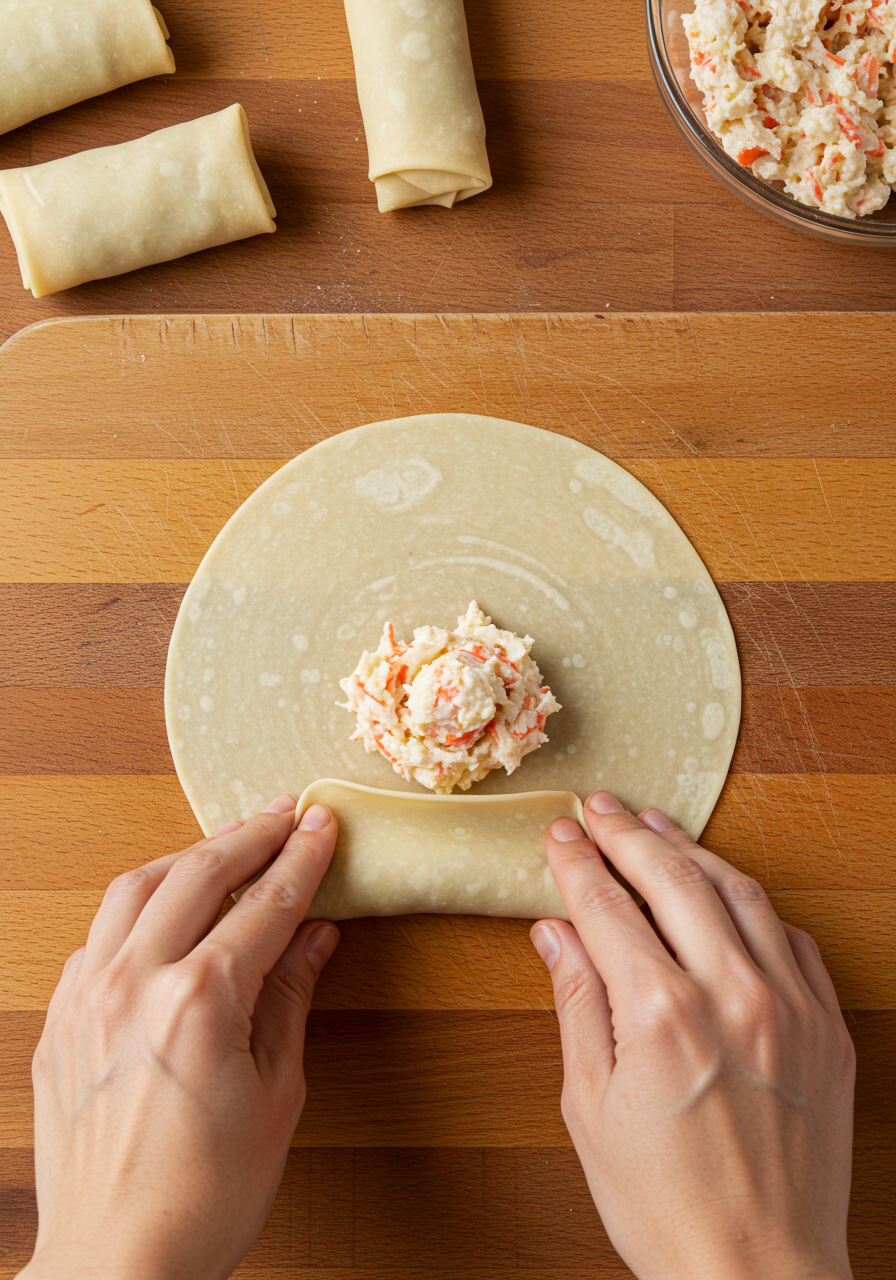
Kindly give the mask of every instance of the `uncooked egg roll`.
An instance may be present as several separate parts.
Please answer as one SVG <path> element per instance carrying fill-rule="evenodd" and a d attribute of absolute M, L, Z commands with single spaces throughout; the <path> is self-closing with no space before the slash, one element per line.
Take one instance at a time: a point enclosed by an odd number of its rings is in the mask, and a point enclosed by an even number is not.
<path fill-rule="evenodd" d="M 476 88 L 462 0 L 345 0 L 359 99 L 368 147 L 370 180 L 375 183 L 380 212 L 434 203 L 447 207 L 487 189 L 492 182 L 485 146 L 485 128 Z"/>
<path fill-rule="evenodd" d="M 0 209 L 15 244 L 24 285 L 36 298 L 89 281 L 115 275 L 264 232 L 274 232 L 276 212 L 253 153 L 245 111 L 237 104 L 219 112 L 155 132 L 137 140 L 88 151 L 32 167 L 0 171 Z"/>
<path fill-rule="evenodd" d="M 166 43 L 170 34 L 161 15 L 148 0 L 0 0 L 0 133 L 7 132 L 38 117 L 146 77 L 175 72 L 174 56 Z"/>

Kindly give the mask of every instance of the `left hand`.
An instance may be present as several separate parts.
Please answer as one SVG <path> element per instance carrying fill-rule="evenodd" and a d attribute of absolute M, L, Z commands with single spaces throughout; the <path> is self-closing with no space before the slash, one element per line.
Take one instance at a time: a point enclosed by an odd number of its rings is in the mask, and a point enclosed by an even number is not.
<path fill-rule="evenodd" d="M 306 1093 L 302 1064 L 305 1023 L 316 978 L 340 940 L 335 925 L 318 921 L 299 926 L 333 855 L 338 823 L 326 807 L 313 804 L 292 835 L 296 802 L 285 795 L 243 826 L 235 822 L 181 854 L 169 855 L 116 879 L 108 889 L 84 947 L 67 961 L 34 1058 L 35 1148 L 39 1228 L 34 1258 L 20 1275 L 36 1277 L 216 1280 L 230 1275 L 261 1231 L 275 1195 Z M 274 858 L 272 865 L 220 923 L 214 925 L 224 899 Z"/>

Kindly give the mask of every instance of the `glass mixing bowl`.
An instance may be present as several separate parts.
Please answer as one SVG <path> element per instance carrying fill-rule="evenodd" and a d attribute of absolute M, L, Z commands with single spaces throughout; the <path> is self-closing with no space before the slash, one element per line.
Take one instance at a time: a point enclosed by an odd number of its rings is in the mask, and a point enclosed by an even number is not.
<path fill-rule="evenodd" d="M 823 238 L 845 244 L 896 248 L 896 192 L 884 208 L 865 218 L 849 219 L 829 214 L 802 204 L 774 185 L 759 179 L 727 155 L 708 129 L 703 112 L 701 94 L 690 77 L 689 49 L 680 15 L 694 10 L 694 0 L 646 0 L 649 56 L 654 77 L 663 100 L 676 127 L 698 157 L 720 182 L 750 205 L 777 221 Z"/>

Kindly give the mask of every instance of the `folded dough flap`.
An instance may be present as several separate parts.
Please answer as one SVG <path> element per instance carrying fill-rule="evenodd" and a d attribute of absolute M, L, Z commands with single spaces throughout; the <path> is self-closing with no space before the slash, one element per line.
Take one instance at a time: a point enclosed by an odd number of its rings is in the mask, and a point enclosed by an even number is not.
<path fill-rule="evenodd" d="M 379 212 L 386 212 L 423 205 L 434 204 L 449 208 L 455 203 L 484 190 L 489 184 L 471 175 L 437 170 L 409 169 L 394 172 L 374 179 Z"/>
<path fill-rule="evenodd" d="M 331 864 L 305 918 L 339 919 L 426 913 L 502 916 L 531 919 L 545 917 L 570 918 L 548 866 L 544 848 L 544 833 L 553 820 L 563 815 L 583 823 L 582 801 L 572 792 L 543 791 L 510 795 L 468 796 L 439 796 L 382 790 L 332 779 L 321 779 L 305 789 L 296 808 L 298 817 L 315 802 L 326 804 L 339 820 L 339 835 Z M 254 880 L 232 895 L 237 899 Z"/>

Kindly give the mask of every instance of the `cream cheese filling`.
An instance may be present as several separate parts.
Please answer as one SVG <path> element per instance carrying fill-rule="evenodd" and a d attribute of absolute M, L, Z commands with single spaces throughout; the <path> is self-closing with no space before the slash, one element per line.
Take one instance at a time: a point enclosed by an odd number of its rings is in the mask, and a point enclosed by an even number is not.
<path fill-rule="evenodd" d="M 534 640 L 496 627 L 473 600 L 454 631 L 428 625 L 415 630 L 410 645 L 395 639 L 393 624 L 387 622 L 377 651 L 363 654 L 354 673 L 338 682 L 348 700 L 338 704 L 356 715 L 357 723 L 351 740 L 363 742 L 366 752 L 380 752 L 401 776 L 445 796 L 455 788 L 465 790 L 498 767 L 512 774 L 526 755 L 548 740 L 543 727 L 548 716 L 560 708 L 529 653 Z"/>

